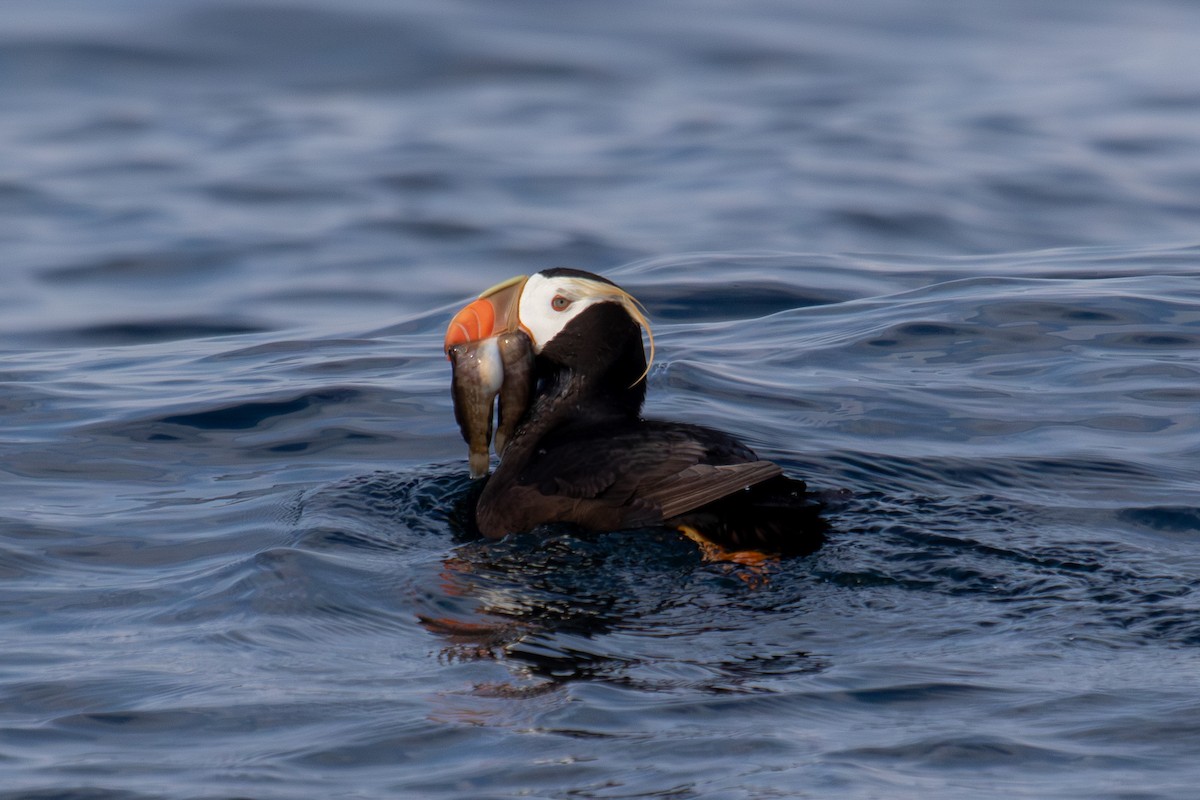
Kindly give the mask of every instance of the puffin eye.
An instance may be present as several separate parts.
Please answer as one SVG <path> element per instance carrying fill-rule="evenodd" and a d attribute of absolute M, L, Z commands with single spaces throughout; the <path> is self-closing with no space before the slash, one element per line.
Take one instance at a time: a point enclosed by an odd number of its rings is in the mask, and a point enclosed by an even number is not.
<path fill-rule="evenodd" d="M 572 301 L 562 295 L 555 295 L 551 302 L 552 309 L 559 312 L 564 311 L 571 305 Z"/>

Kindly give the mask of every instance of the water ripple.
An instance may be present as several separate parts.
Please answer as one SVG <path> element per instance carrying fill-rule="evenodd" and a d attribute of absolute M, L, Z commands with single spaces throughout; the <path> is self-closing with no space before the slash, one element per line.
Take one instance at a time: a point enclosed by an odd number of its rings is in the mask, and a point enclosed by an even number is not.
<path fill-rule="evenodd" d="M 1197 780 L 1198 512 L 1200 279 L 1196 8 L 1187 2 L 1024 4 L 1018 16 L 989 0 L 964 5 L 697 0 L 684 17 L 672 5 L 504 3 L 257 2 L 9 1 L 0 46 L 0 232 L 7 281 L 0 302 L 0 639 L 0 798 L 367 797 L 1192 797 Z M 479 540 L 440 340 L 449 313 L 493 282 L 558 264 L 603 271 L 646 302 L 658 343 L 647 413 L 725 428 L 829 496 L 830 542 L 816 554 L 757 567 L 708 562 L 677 532 L 657 528 L 595 535 L 555 525 L 498 542 Z"/>

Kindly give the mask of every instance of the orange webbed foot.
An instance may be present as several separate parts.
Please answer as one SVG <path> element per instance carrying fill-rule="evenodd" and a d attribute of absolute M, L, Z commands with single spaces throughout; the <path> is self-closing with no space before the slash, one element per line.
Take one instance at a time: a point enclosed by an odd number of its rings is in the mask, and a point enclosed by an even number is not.
<path fill-rule="evenodd" d="M 754 550 L 728 550 L 708 540 L 694 528 L 687 526 L 679 526 L 680 531 L 699 546 L 703 561 L 729 564 L 731 568 L 735 565 L 748 568 L 744 571 L 739 571 L 737 576 L 753 588 L 758 588 L 766 584 L 768 580 L 766 572 L 768 567 L 778 562 L 778 556 L 773 555 Z"/>

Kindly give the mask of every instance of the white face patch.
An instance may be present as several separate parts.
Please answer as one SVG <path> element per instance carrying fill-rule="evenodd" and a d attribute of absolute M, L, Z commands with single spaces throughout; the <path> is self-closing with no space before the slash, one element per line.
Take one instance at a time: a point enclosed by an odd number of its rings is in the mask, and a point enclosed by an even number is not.
<path fill-rule="evenodd" d="M 602 281 L 580 277 L 564 276 L 551 277 L 539 272 L 528 278 L 522 290 L 517 309 L 518 321 L 530 336 L 535 353 L 541 353 L 543 347 L 562 331 L 567 324 L 585 310 L 599 303 L 612 302 L 621 306 L 633 321 L 641 327 L 649 342 L 649 355 L 646 368 L 639 380 L 647 375 L 655 353 L 653 335 L 644 310 L 635 298 L 615 285 Z"/>
<path fill-rule="evenodd" d="M 607 285 L 584 279 L 565 276 L 551 278 L 540 274 L 531 275 L 524 287 L 519 301 L 518 316 L 521 323 L 530 335 L 535 352 L 540 353 L 544 345 L 552 339 L 573 319 L 586 309 L 600 302 L 612 301 L 614 297 L 608 292 L 598 291 L 598 287 Z"/>

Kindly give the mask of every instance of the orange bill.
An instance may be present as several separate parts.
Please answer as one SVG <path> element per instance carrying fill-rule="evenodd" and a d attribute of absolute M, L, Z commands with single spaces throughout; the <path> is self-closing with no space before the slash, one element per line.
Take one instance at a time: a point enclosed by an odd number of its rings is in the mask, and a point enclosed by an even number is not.
<path fill-rule="evenodd" d="M 477 341 L 517 329 L 519 322 L 517 315 L 520 295 L 528 276 L 517 276 L 490 288 L 461 310 L 452 318 L 445 337 L 444 348 L 447 353 L 456 345 Z"/>

